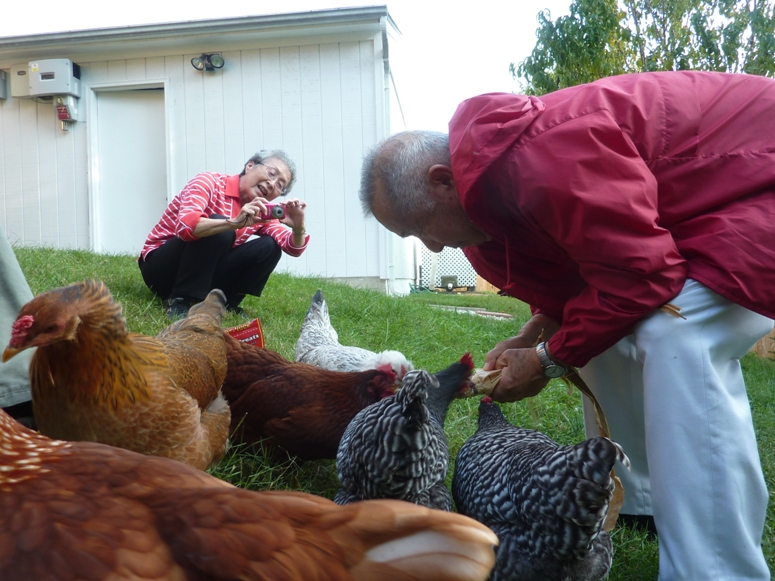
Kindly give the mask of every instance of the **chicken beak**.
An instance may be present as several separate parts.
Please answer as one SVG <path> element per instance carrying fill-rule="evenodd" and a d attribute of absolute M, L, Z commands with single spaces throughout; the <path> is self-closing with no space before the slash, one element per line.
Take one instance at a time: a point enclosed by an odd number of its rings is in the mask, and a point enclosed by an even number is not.
<path fill-rule="evenodd" d="M 8 346 L 4 351 L 2 355 L 2 362 L 4 363 L 12 358 L 22 350 Z"/>

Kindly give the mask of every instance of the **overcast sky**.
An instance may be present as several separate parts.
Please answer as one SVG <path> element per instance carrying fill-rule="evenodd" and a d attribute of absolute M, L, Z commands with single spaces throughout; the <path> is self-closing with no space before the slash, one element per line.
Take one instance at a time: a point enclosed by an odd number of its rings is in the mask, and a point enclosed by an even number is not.
<path fill-rule="evenodd" d="M 130 0 L 126 2 L 107 2 L 103 0 L 81 0 L 69 3 L 58 0 L 37 0 L 24 2 L 5 2 L 0 27 L 0 37 L 144 24 L 303 11 L 340 7 L 386 5 L 400 32 L 391 44 L 390 62 L 406 122 L 405 127 L 397 113 L 393 119 L 393 129 L 426 129 L 446 131 L 448 121 L 460 101 L 477 94 L 495 91 L 518 91 L 518 86 L 509 73 L 509 63 L 519 62 L 529 55 L 535 45 L 536 17 L 541 8 L 549 8 L 553 19 L 567 13 L 571 0 L 481 0 L 463 3 L 446 0 L 388 0 L 384 2 L 340 0 L 285 0 L 281 2 L 266 2 L 259 0 L 191 0 L 187 2 L 168 2 L 164 0 Z"/>

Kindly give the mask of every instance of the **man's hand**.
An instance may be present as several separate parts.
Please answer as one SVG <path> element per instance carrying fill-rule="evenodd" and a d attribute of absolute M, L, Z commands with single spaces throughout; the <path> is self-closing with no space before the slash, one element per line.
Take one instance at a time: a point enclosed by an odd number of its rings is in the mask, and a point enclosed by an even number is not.
<path fill-rule="evenodd" d="M 550 380 L 544 375 L 542 366 L 533 346 L 526 348 L 513 348 L 504 350 L 495 358 L 493 369 L 502 369 L 501 377 L 491 396 L 497 402 L 512 402 L 537 395 L 547 384 Z M 500 344 L 490 353 L 496 350 Z"/>
<path fill-rule="evenodd" d="M 502 402 L 516 401 L 537 395 L 550 380 L 545 376 L 534 346 L 541 340 L 547 340 L 559 329 L 559 323 L 545 315 L 537 314 L 532 317 L 521 329 L 518 335 L 500 342 L 486 355 L 484 370 L 502 369 L 501 379 L 491 395 L 494 400 Z"/>
<path fill-rule="evenodd" d="M 514 349 L 524 349 L 533 347 L 533 342 L 529 339 L 520 335 L 498 342 L 495 347 L 487 353 L 483 370 L 487 371 L 499 368 L 496 363 L 497 359 L 507 350 Z"/>

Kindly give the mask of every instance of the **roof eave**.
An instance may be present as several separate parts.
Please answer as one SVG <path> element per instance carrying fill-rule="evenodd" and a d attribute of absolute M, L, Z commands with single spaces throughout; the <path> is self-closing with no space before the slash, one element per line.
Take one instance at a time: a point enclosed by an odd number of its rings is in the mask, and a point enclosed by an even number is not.
<path fill-rule="evenodd" d="M 374 6 L 254 16 L 93 29 L 0 38 L 0 61 L 7 61 L 16 58 L 46 58 L 42 55 L 58 52 L 82 57 L 89 53 L 105 54 L 144 47 L 146 53 L 157 52 L 165 47 L 174 51 L 185 50 L 187 46 L 192 50 L 205 50 L 205 46 L 223 46 L 222 50 L 227 50 L 248 38 L 256 40 L 286 37 L 300 38 L 305 36 L 348 33 L 354 35 L 368 33 L 379 34 L 381 19 L 386 18 L 390 25 L 398 30 L 384 5 Z"/>

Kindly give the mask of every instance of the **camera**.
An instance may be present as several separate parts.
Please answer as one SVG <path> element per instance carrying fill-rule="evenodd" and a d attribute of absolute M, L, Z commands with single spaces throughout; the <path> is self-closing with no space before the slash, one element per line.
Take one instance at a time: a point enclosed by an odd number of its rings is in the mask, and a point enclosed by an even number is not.
<path fill-rule="evenodd" d="M 262 212 L 259 217 L 263 220 L 273 219 L 282 219 L 285 215 L 285 210 L 283 205 L 279 204 L 266 203 L 266 211 Z"/>

